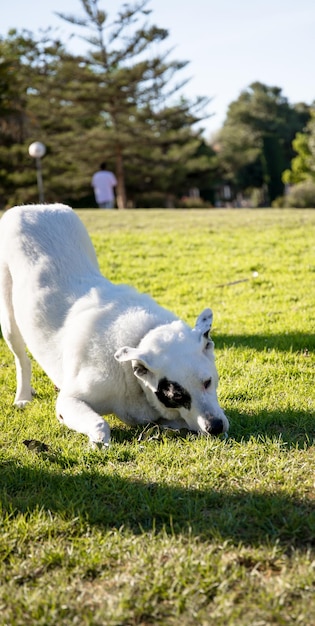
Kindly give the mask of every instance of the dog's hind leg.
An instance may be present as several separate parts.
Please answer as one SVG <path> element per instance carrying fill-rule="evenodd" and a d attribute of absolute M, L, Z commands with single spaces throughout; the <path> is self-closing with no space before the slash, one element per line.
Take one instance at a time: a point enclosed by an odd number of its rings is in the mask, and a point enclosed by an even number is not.
<path fill-rule="evenodd" d="M 15 319 L 12 297 L 12 279 L 8 267 L 4 265 L 0 265 L 0 320 L 2 335 L 13 354 L 15 359 L 16 371 L 16 392 L 14 404 L 22 409 L 26 404 L 32 400 L 33 391 L 31 387 L 31 362 L 26 352 L 25 344 Z"/>

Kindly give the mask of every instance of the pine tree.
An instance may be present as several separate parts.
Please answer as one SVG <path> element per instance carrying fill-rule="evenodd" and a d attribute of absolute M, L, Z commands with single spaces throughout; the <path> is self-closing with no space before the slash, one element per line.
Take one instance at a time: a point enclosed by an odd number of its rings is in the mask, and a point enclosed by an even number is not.
<path fill-rule="evenodd" d="M 193 106 L 183 99 L 171 106 L 169 102 L 185 84 L 185 80 L 176 83 L 177 73 L 187 65 L 187 61 L 168 61 L 169 52 L 154 56 L 151 52 L 152 45 L 164 42 L 168 35 L 168 31 L 148 24 L 148 17 L 151 11 L 147 9 L 148 0 L 141 0 L 133 4 L 123 4 L 115 19 L 109 23 L 109 16 L 99 8 L 99 0 L 80 0 L 85 13 L 83 18 L 57 13 L 60 17 L 89 32 L 84 38 L 91 48 L 82 58 L 82 62 L 91 73 L 96 84 L 90 94 L 90 103 L 97 103 L 99 110 L 99 121 L 86 136 L 95 157 L 102 154 L 102 160 L 113 161 L 118 182 L 117 189 L 117 203 L 119 208 L 126 207 L 126 181 L 133 179 L 130 186 L 134 187 L 135 179 L 138 178 L 140 187 L 145 187 L 145 181 L 159 180 L 159 187 L 168 191 L 167 185 L 163 180 L 162 166 L 172 167 L 182 181 L 185 168 L 184 163 L 185 155 L 189 158 L 195 153 L 197 145 L 201 141 L 200 132 L 192 131 L 192 125 L 203 118 L 204 114 L 194 114 L 193 110 L 201 110 L 208 102 L 200 97 Z M 136 164 L 141 175 L 137 177 Z M 165 181 L 171 179 L 163 173 Z M 144 161 L 151 166 L 145 168 Z M 145 169 L 151 173 L 146 176 Z"/>

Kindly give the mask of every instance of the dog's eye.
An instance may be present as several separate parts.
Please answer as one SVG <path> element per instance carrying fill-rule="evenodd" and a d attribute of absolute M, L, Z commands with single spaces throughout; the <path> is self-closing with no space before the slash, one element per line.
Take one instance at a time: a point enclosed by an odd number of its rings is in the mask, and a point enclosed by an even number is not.
<path fill-rule="evenodd" d="M 211 385 L 212 379 L 210 378 L 206 380 L 205 380 L 203 384 L 204 388 L 204 389 L 208 389 Z"/>
<path fill-rule="evenodd" d="M 148 371 L 146 367 L 143 365 L 139 363 L 138 363 L 133 367 L 133 371 L 136 376 L 141 377 L 146 375 Z"/>

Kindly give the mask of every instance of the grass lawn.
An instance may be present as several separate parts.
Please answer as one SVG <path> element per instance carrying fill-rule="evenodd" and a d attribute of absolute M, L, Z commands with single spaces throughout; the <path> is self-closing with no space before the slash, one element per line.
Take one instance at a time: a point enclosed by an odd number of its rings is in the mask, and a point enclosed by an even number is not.
<path fill-rule="evenodd" d="M 168 433 L 139 438 L 141 430 L 131 429 L 109 415 L 113 442 L 108 451 L 91 451 L 86 438 L 61 426 L 54 416 L 55 393 L 51 382 L 34 362 L 35 399 L 23 412 L 12 406 L 15 383 L 13 358 L 0 337 L 0 496 L 1 500 L 0 569 L 0 624 L 10 626 L 127 626 L 156 624 L 190 626 L 224 626 L 315 625 L 315 400 L 314 385 L 315 210 L 190 210 L 80 211 L 77 211 L 92 236 L 103 273 L 115 282 L 126 282 L 149 293 L 192 325 L 202 309 L 210 305 L 214 312 L 213 337 L 220 377 L 219 399 L 232 423 L 228 440 Z M 22 442 L 35 439 L 45 445 L 27 446 Z"/>

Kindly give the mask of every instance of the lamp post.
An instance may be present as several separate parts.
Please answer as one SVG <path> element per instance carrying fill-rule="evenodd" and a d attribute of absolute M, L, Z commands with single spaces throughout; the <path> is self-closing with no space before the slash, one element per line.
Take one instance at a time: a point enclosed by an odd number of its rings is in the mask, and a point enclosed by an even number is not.
<path fill-rule="evenodd" d="M 44 202 L 44 193 L 42 173 L 41 162 L 41 158 L 46 154 L 46 148 L 44 144 L 37 141 L 32 143 L 29 147 L 28 151 L 30 156 L 36 160 L 37 177 L 37 181 L 39 197 L 39 202 L 42 203 Z"/>

